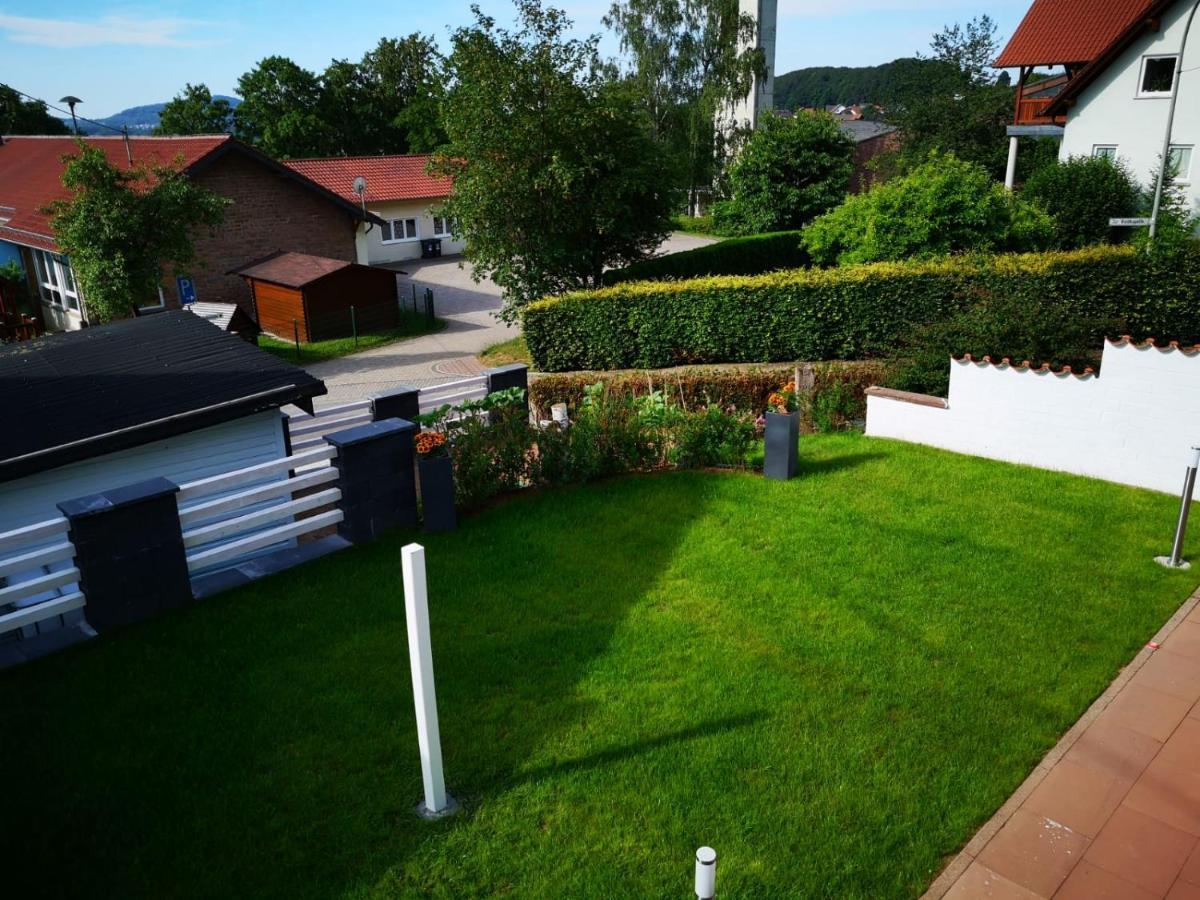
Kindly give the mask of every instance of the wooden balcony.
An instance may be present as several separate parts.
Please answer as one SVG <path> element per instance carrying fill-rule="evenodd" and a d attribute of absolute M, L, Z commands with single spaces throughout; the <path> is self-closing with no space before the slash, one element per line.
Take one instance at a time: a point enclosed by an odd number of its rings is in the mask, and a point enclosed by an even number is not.
<path fill-rule="evenodd" d="M 1065 74 L 1030 83 L 1022 86 L 1016 97 L 1014 125 L 1064 125 L 1067 118 L 1063 115 L 1050 116 L 1046 114 L 1046 110 L 1069 81 L 1069 76 Z"/>

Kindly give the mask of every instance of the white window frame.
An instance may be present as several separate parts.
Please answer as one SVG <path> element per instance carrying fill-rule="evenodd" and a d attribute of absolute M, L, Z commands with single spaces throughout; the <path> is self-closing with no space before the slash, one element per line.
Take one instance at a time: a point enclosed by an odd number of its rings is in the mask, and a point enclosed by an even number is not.
<path fill-rule="evenodd" d="M 1186 151 L 1187 155 L 1187 162 L 1186 166 L 1181 166 L 1179 172 L 1176 176 L 1175 180 L 1177 184 L 1190 184 L 1195 155 L 1194 150 L 1194 145 L 1188 144 L 1171 144 L 1169 154 L 1173 154 L 1176 151 Z"/>
<path fill-rule="evenodd" d="M 389 239 L 383 239 L 381 235 L 381 243 L 386 244 L 411 243 L 416 242 L 420 240 L 420 217 L 404 217 L 388 220 L 389 233 L 393 236 Z M 406 223 L 413 222 L 413 235 L 410 237 L 396 238 L 397 224 L 403 226 L 403 231 L 408 232 Z"/>
<path fill-rule="evenodd" d="M 66 313 L 82 317 L 82 300 L 77 280 L 66 257 L 45 250 L 33 249 L 35 274 L 41 300 L 49 305 Z"/>
<path fill-rule="evenodd" d="M 440 214 L 435 214 L 431 216 L 432 222 L 432 237 L 445 239 L 452 237 L 452 229 L 450 226 L 449 218 Z M 439 230 L 439 222 L 441 222 L 441 227 Z"/>
<path fill-rule="evenodd" d="M 1091 154 L 1093 158 L 1106 157 L 1110 158 L 1115 163 L 1119 158 L 1119 145 L 1111 144 L 1093 144 Z M 1112 150 L 1111 157 L 1104 151 Z"/>
<path fill-rule="evenodd" d="M 1149 54 L 1142 57 L 1139 68 L 1136 95 L 1140 99 L 1161 99 L 1170 97 L 1175 83 L 1179 77 L 1179 59 L 1178 54 Z M 1166 91 L 1146 91 L 1143 87 L 1146 76 L 1146 70 L 1148 62 L 1171 58 L 1174 62 L 1172 84 Z"/>

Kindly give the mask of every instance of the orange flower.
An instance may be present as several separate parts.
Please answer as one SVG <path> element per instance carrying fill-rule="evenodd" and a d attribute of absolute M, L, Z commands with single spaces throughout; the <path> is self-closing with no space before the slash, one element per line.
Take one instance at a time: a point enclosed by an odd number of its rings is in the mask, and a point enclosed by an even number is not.
<path fill-rule="evenodd" d="M 416 450 L 419 455 L 427 455 L 444 446 L 446 442 L 446 436 L 443 432 L 433 431 L 423 431 L 416 437 Z"/>

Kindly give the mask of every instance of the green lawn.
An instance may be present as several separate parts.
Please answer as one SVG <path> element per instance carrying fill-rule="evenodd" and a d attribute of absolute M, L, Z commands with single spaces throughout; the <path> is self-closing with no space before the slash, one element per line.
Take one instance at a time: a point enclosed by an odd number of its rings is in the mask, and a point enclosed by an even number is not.
<path fill-rule="evenodd" d="M 915 897 L 1191 591 L 1200 574 L 1163 570 L 1151 558 L 1167 550 L 1177 502 L 1168 496 L 852 435 L 803 437 L 801 478 L 781 484 L 747 473 L 681 473 L 636 477 L 519 497 L 466 519 L 449 535 L 399 534 L 0 676 L 0 755 L 8 773 L 4 799 L 6 887 L 13 897 L 47 893 L 129 897 L 687 897 L 696 846 L 718 848 L 720 897 Z M 430 824 L 412 814 L 421 793 L 399 573 L 399 549 L 413 538 L 427 545 L 435 662 L 448 785 L 466 809 L 454 819 Z"/>
<path fill-rule="evenodd" d="M 300 344 L 300 353 L 297 359 L 296 343 L 266 334 L 260 335 L 258 344 L 262 349 L 291 362 L 310 363 L 344 356 L 407 338 L 440 331 L 446 326 L 445 320 L 436 317 L 432 322 L 423 314 L 401 310 L 399 325 L 395 328 L 379 332 L 359 334 L 356 342 L 354 338 L 350 337 Z"/>
<path fill-rule="evenodd" d="M 489 346 L 479 353 L 478 358 L 481 364 L 487 367 L 495 367 L 510 364 L 518 363 L 530 365 L 531 361 L 524 337 L 519 336 Z"/>

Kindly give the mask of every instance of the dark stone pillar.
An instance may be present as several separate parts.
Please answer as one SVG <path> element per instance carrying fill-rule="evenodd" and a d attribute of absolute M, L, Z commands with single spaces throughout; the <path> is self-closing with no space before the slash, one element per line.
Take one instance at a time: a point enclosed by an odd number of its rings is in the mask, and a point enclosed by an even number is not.
<path fill-rule="evenodd" d="M 511 364 L 486 370 L 487 390 L 488 394 L 515 387 L 521 388 L 524 392 L 524 405 L 527 415 L 529 411 L 528 366 L 521 364 Z"/>
<path fill-rule="evenodd" d="M 355 427 L 325 436 L 326 440 L 338 449 L 338 456 L 332 461 L 340 474 L 338 484 L 343 496 L 339 504 L 345 518 L 338 526 L 339 535 L 354 543 L 372 540 L 383 532 L 394 528 L 415 526 L 417 522 L 416 482 L 414 463 L 414 438 L 417 427 L 410 421 L 392 418 Z"/>
<path fill-rule="evenodd" d="M 164 478 L 154 479 L 59 503 L 58 507 L 70 522 L 70 538 L 75 548 L 81 587 L 86 598 L 85 617 L 98 632 L 146 619 L 166 610 L 181 607 L 193 600 L 176 500 L 177 485 Z"/>
<path fill-rule="evenodd" d="M 402 386 L 391 390 L 369 396 L 373 421 L 393 418 L 412 421 L 419 415 L 419 389 L 414 387 Z"/>

